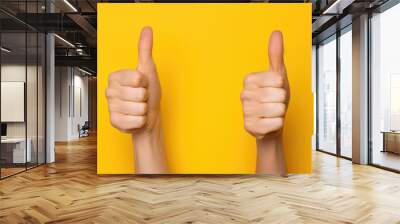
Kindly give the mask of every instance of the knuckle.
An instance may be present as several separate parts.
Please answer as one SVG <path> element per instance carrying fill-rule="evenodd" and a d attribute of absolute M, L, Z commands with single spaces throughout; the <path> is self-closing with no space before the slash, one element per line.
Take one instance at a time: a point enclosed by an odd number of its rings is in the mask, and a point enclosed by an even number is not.
<path fill-rule="evenodd" d="M 280 111 L 283 116 L 286 112 L 287 107 L 286 104 L 282 104 L 284 103 L 280 104 Z"/>
<path fill-rule="evenodd" d="M 243 112 L 245 116 L 247 116 L 251 115 L 253 110 L 252 109 L 251 107 L 245 106 L 243 108 Z"/>
<path fill-rule="evenodd" d="M 283 127 L 284 123 L 284 119 L 282 118 L 277 118 L 275 122 L 276 122 L 276 126 L 279 130 L 280 129 Z"/>
<path fill-rule="evenodd" d="M 143 103 L 139 104 L 139 113 L 142 115 L 146 114 L 147 110 L 147 104 L 146 103 Z"/>
<path fill-rule="evenodd" d="M 242 91 L 240 95 L 240 97 L 241 101 L 245 101 L 247 97 L 246 91 Z"/>
<path fill-rule="evenodd" d="M 116 74 L 117 73 L 112 73 L 110 74 L 109 74 L 108 78 L 108 82 L 109 84 L 113 82 L 115 80 Z"/>
<path fill-rule="evenodd" d="M 108 103 L 109 111 L 112 112 L 115 110 L 115 105 L 114 100 L 110 100 Z"/>
<path fill-rule="evenodd" d="M 250 85 L 251 84 L 253 79 L 254 79 L 254 75 L 256 74 L 252 73 L 249 73 L 249 74 L 245 76 L 243 84 L 245 87 Z"/>
<path fill-rule="evenodd" d="M 116 98 L 117 95 L 115 90 L 111 88 L 107 88 L 105 92 L 106 98 L 111 99 Z"/>
<path fill-rule="evenodd" d="M 245 122 L 244 125 L 245 130 L 249 132 L 252 132 L 252 126 L 247 122 Z"/>
<path fill-rule="evenodd" d="M 283 87 L 282 86 L 284 85 L 284 81 L 286 81 L 283 79 L 285 78 L 280 75 L 276 75 L 276 80 L 275 81 L 277 86 Z"/>
<path fill-rule="evenodd" d="M 144 126 L 146 123 L 146 119 L 147 121 L 146 116 L 139 116 L 137 120 L 137 124 L 139 128 Z"/>
<path fill-rule="evenodd" d="M 114 113 L 110 113 L 110 121 L 113 127 L 117 128 L 118 130 L 120 127 L 120 120 L 119 116 Z"/>
<path fill-rule="evenodd" d="M 251 122 L 247 119 L 245 119 L 244 126 L 245 130 L 251 133 L 255 132 L 254 131 L 254 126 L 252 122 Z"/>
<path fill-rule="evenodd" d="M 288 97 L 288 93 L 285 89 L 281 89 L 282 92 L 281 93 L 283 100 L 284 101 L 286 101 Z"/>
<path fill-rule="evenodd" d="M 143 107 L 144 114 L 145 113 L 149 112 L 148 111 L 148 105 L 146 102 Z"/>
<path fill-rule="evenodd" d="M 143 75 L 140 73 L 136 71 L 133 73 L 133 85 L 137 86 L 140 85 L 142 78 Z"/>
<path fill-rule="evenodd" d="M 147 90 L 144 88 L 140 88 L 138 92 L 138 98 L 140 101 L 144 101 L 147 100 Z"/>
<path fill-rule="evenodd" d="M 111 90 L 112 89 L 108 88 L 105 90 L 105 95 L 107 98 L 111 98 L 112 94 L 111 96 Z"/>

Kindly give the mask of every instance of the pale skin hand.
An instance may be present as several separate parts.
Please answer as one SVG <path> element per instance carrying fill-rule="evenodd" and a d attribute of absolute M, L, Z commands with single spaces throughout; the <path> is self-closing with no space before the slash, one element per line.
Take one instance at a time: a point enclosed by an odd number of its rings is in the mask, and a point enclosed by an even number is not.
<path fill-rule="evenodd" d="M 135 167 L 136 173 L 143 174 L 154 174 L 167 173 L 165 154 L 163 147 L 162 131 L 160 117 L 160 106 L 161 90 L 157 72 L 152 56 L 153 35 L 151 27 L 144 27 L 141 32 L 140 39 L 138 45 L 138 62 L 136 70 L 120 70 L 109 75 L 108 85 L 106 93 L 110 115 L 110 121 L 112 126 L 123 132 L 131 133 L 134 140 L 135 158 Z"/>
<path fill-rule="evenodd" d="M 116 128 L 122 131 L 132 133 L 134 139 L 136 160 L 135 165 L 137 173 L 167 173 L 167 169 L 162 142 L 162 134 L 160 118 L 160 103 L 161 91 L 156 69 L 152 56 L 152 30 L 148 28 L 143 28 L 138 46 L 139 56 L 137 70 L 123 70 L 112 73 L 109 78 L 109 85 L 107 89 L 107 94 L 111 124 Z M 281 32 L 273 32 L 270 38 L 269 49 L 270 71 L 249 74 L 244 81 L 244 89 L 241 95 L 243 105 L 245 129 L 257 139 L 257 172 L 283 175 L 287 174 L 282 142 L 282 131 L 286 112 L 290 97 L 290 91 L 285 67 L 283 59 L 283 41 Z"/>
<path fill-rule="evenodd" d="M 277 175 L 287 175 L 284 153 L 283 154 L 282 132 L 284 124 L 286 111 L 289 103 L 290 95 L 290 90 L 285 66 L 283 56 L 284 52 L 282 32 L 276 31 L 270 35 L 268 54 L 270 63 L 269 70 L 264 72 L 252 73 L 246 76 L 244 83 L 244 88 L 241 94 L 241 98 L 243 107 L 245 129 L 256 138 L 257 146 L 257 164 L 256 173 L 265 173 Z"/>

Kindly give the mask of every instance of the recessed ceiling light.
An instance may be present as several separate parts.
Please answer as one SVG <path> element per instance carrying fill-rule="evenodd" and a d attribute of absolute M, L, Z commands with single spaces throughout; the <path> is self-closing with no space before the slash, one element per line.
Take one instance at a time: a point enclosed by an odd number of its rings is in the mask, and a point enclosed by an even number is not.
<path fill-rule="evenodd" d="M 342 14 L 344 9 L 353 3 L 356 0 L 337 0 L 331 4 L 322 14 L 326 15 L 327 14 Z"/>
<path fill-rule="evenodd" d="M 1 51 L 8 53 L 9 53 L 12 51 L 4 47 L 1 47 L 1 49 L 0 47 Z"/>
<path fill-rule="evenodd" d="M 65 4 L 67 4 L 74 12 L 78 12 L 78 10 L 67 0 L 63 0 Z"/>
<path fill-rule="evenodd" d="M 94 75 L 93 74 L 85 70 L 78 67 L 78 70 L 90 76 Z"/>
<path fill-rule="evenodd" d="M 65 39 L 60 36 L 56 34 L 53 35 L 63 42 L 73 48 L 75 48 L 75 45 Z"/>

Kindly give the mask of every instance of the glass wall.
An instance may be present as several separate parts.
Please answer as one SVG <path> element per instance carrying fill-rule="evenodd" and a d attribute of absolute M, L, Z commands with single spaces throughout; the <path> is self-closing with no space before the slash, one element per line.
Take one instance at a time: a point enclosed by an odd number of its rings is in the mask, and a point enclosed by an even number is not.
<path fill-rule="evenodd" d="M 371 102 L 371 128 L 370 132 L 372 143 L 372 147 L 370 155 L 370 159 L 373 164 L 396 170 L 400 170 L 400 67 L 399 58 L 400 46 L 399 42 L 400 38 L 400 33 L 397 27 L 400 20 L 400 4 L 399 4 L 381 13 L 373 15 L 371 19 Z"/>
<path fill-rule="evenodd" d="M 37 65 L 38 57 L 37 53 L 38 53 L 37 45 L 38 37 L 37 33 L 29 29 L 26 35 L 27 41 L 27 67 L 26 71 L 27 81 L 27 92 L 30 96 L 26 98 L 26 104 L 27 118 L 27 140 L 29 143 L 27 150 L 32 152 L 30 154 L 31 160 L 27 164 L 28 168 L 37 165 L 37 123 L 38 122 L 37 117 L 38 117 L 37 110 L 37 90 L 38 92 L 37 83 L 38 74 Z"/>
<path fill-rule="evenodd" d="M 1 118 L 0 170 L 0 179 L 9 176 L 39 165 L 45 163 L 45 57 L 45 35 L 34 28 L 15 18 L 10 14 L 0 12 L 0 37 L 1 55 L 0 60 L 1 72 L 0 78 L 1 84 L 0 88 L 1 92 L 0 104 Z M 7 1 L 0 3 L 0 7 L 5 6 L 9 9 L 15 9 L 17 13 L 37 13 L 43 11 L 43 1 Z"/>
<path fill-rule="evenodd" d="M 318 46 L 318 84 L 318 134 L 317 132 L 318 149 L 324 151 L 331 153 L 336 153 L 336 78 L 337 74 L 336 67 L 336 51 L 337 53 L 336 44 L 336 36 L 333 36 Z"/>
<path fill-rule="evenodd" d="M 340 94 L 340 154 L 345 157 L 352 158 L 352 38 L 351 25 L 342 31 L 339 41 L 340 41 Z"/>
<path fill-rule="evenodd" d="M 46 82 L 45 70 L 46 62 L 46 37 L 44 33 L 37 33 L 38 35 L 37 49 L 38 55 L 37 60 L 38 58 L 37 65 L 37 104 L 38 102 L 37 112 L 37 161 L 39 165 L 46 163 L 46 150 L 45 137 L 46 111 L 46 105 L 45 101 L 46 97 Z"/>
<path fill-rule="evenodd" d="M 317 120 L 317 149 L 326 152 L 342 157 L 350 159 L 352 156 L 352 26 L 349 25 L 338 32 L 318 45 L 316 65 L 317 69 Z"/>
<path fill-rule="evenodd" d="M 1 153 L 1 173 L 2 177 L 8 176 L 22 171 L 26 169 L 26 161 L 30 162 L 30 151 L 26 152 L 27 143 L 26 138 L 25 97 L 26 91 L 26 36 L 25 32 L 16 33 L 1 33 L 1 40 L 2 53 L 1 58 L 1 107 L 1 124 L 2 134 L 0 147 Z"/>
<path fill-rule="evenodd" d="M 316 72 L 317 66 L 317 47 L 316 45 L 312 45 L 312 82 L 313 102 L 313 112 L 314 116 L 317 116 L 317 71 Z M 313 130 L 314 130 L 312 138 L 312 150 L 316 150 L 317 148 L 317 126 L 317 122 L 314 122 L 313 125 Z"/>

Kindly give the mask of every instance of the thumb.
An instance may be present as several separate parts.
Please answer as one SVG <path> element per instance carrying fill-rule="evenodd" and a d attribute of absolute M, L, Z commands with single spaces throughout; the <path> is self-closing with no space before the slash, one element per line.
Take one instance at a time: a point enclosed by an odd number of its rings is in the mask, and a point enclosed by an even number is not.
<path fill-rule="evenodd" d="M 271 33 L 269 41 L 269 46 L 268 51 L 270 66 L 270 70 L 275 72 L 279 72 L 283 71 L 285 67 L 284 62 L 284 50 L 283 37 L 281 32 L 279 31 L 275 31 Z"/>
<path fill-rule="evenodd" d="M 140 38 L 138 44 L 138 69 L 140 72 L 144 72 L 144 67 L 148 62 L 152 60 L 152 55 L 153 39 L 153 35 L 152 28 L 150 27 L 143 27 L 141 31 Z"/>

